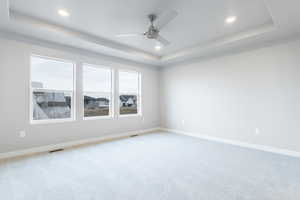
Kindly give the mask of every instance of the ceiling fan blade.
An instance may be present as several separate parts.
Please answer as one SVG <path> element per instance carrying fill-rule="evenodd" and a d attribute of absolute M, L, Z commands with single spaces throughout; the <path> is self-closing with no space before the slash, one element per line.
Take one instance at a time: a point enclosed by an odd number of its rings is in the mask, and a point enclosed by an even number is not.
<path fill-rule="evenodd" d="M 142 34 L 120 34 L 116 35 L 116 37 L 134 37 L 144 35 Z"/>
<path fill-rule="evenodd" d="M 156 26 L 160 29 L 161 29 L 173 20 L 178 14 L 178 12 L 174 10 L 168 10 L 168 11 L 161 14 L 156 21 Z"/>
<path fill-rule="evenodd" d="M 160 35 L 157 35 L 159 36 L 155 39 L 163 45 L 166 46 L 170 44 L 170 42 L 166 39 Z"/>

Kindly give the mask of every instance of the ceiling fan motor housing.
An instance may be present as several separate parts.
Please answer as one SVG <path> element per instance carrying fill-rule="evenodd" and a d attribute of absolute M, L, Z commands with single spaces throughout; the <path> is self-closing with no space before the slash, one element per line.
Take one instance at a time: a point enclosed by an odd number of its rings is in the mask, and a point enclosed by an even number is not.
<path fill-rule="evenodd" d="M 147 38 L 152 39 L 156 39 L 158 37 L 159 31 L 160 30 L 156 29 L 153 25 L 151 25 L 148 30 L 145 34 L 147 37 Z"/>
<path fill-rule="evenodd" d="M 147 32 L 144 33 L 145 36 L 149 39 L 155 39 L 157 38 L 159 34 L 159 30 L 156 28 L 155 27 L 153 24 L 154 20 L 155 21 L 157 17 L 155 14 L 152 14 L 148 15 L 148 17 L 150 21 L 151 24 Z"/>

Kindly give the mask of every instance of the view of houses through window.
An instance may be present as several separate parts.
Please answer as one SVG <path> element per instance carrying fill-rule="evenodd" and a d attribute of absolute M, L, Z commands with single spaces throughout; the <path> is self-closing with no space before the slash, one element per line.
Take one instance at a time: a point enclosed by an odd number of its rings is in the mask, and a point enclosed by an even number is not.
<path fill-rule="evenodd" d="M 45 120 L 60 119 L 72 119 L 73 113 L 72 98 L 73 100 L 73 63 L 66 62 L 49 59 L 33 56 L 31 59 L 31 78 L 32 120 L 35 121 Z"/>
<path fill-rule="evenodd" d="M 120 107 L 119 111 L 120 115 L 126 115 L 139 114 L 140 88 L 140 76 L 138 72 L 132 71 L 119 71 L 119 107 Z"/>
<path fill-rule="evenodd" d="M 74 120 L 75 107 L 74 104 L 74 97 L 75 93 L 74 82 L 75 73 L 74 64 L 71 62 L 37 56 L 31 56 L 31 63 L 31 121 L 33 122 L 37 121 L 62 120 Z M 86 119 L 91 118 L 108 117 L 112 117 L 114 113 L 113 104 L 114 91 L 113 84 L 113 72 L 112 68 L 84 64 L 82 67 L 83 108 L 83 117 Z M 120 70 L 118 72 L 119 104 L 119 115 L 133 115 L 141 113 L 140 106 L 140 84 L 141 78 L 140 73 L 133 71 L 126 71 Z"/>
<path fill-rule="evenodd" d="M 84 102 L 84 118 L 90 117 L 111 116 L 112 110 L 112 74 L 112 70 L 108 68 L 103 68 L 95 66 L 83 65 L 83 80 Z"/>

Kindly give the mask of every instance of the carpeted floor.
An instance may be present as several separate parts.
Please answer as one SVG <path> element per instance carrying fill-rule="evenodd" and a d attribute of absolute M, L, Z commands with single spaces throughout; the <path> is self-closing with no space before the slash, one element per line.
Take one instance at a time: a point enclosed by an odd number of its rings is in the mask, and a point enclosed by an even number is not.
<path fill-rule="evenodd" d="M 23 159 L 14 159 L 0 163 L 0 199 L 7 200 L 251 200 L 300 200 L 300 159 L 247 149 L 224 144 L 206 141 L 186 136 L 166 133 L 157 133 L 84 147 L 51 154 L 43 154 Z"/>

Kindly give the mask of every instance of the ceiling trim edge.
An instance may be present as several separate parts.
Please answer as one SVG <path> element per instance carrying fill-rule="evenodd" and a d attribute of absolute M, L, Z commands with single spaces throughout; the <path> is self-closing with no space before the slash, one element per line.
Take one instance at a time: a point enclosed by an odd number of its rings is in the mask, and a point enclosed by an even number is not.
<path fill-rule="evenodd" d="M 14 41 L 21 42 L 31 45 L 40 46 L 40 47 L 53 49 L 65 52 L 70 53 L 91 57 L 99 59 L 99 58 L 104 60 L 106 62 L 121 64 L 131 65 L 137 67 L 146 67 L 151 69 L 155 69 L 155 70 L 161 67 L 162 66 L 147 64 L 148 63 L 139 62 L 128 59 L 102 54 L 101 53 L 88 50 L 75 47 L 69 45 L 65 45 L 40 39 L 39 39 L 21 34 L 0 29 L 0 40 L 1 38 Z"/>
<path fill-rule="evenodd" d="M 145 51 L 126 45 L 110 40 L 84 32 L 70 28 L 50 22 L 42 19 L 25 14 L 15 10 L 9 9 L 9 19 L 15 21 L 15 22 L 24 23 L 31 26 L 45 29 L 52 32 L 59 33 L 72 37 L 75 37 L 76 39 L 80 39 L 84 41 L 102 46 L 110 48 L 114 50 L 120 51 L 123 53 L 130 54 L 134 54 L 140 57 L 142 57 L 146 59 L 155 60 L 159 60 L 160 56 L 155 55 Z"/>

